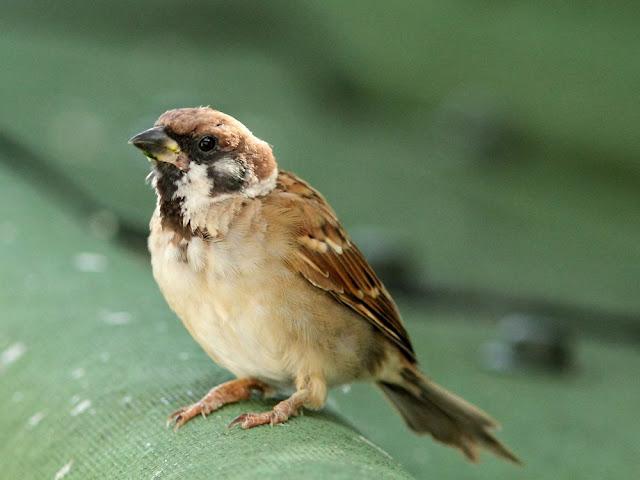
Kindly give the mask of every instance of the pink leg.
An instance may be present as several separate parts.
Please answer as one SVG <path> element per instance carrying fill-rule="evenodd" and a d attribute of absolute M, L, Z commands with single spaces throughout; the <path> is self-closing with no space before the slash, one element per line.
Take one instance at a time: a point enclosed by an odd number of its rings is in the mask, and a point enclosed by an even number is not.
<path fill-rule="evenodd" d="M 298 391 L 287 399 L 282 401 L 275 405 L 271 411 L 258 413 L 246 413 L 239 416 L 229 424 L 229 428 L 239 424 L 242 429 L 247 429 L 262 425 L 268 424 L 272 425 L 284 423 L 292 416 L 297 416 L 300 412 L 307 396 L 305 391 Z"/>
<path fill-rule="evenodd" d="M 322 408 L 326 398 L 326 384 L 323 377 L 305 375 L 299 377 L 296 382 L 297 390 L 291 397 L 278 403 L 271 411 L 258 413 L 246 413 L 239 416 L 229 424 L 229 428 L 239 424 L 242 429 L 247 429 L 266 424 L 273 425 L 286 422 L 291 417 L 300 414 L 303 406 L 314 409 Z"/>
<path fill-rule="evenodd" d="M 266 393 L 271 389 L 268 385 L 256 379 L 250 378 L 237 379 L 226 382 L 211 389 L 202 399 L 195 403 L 177 410 L 170 415 L 168 421 L 168 425 L 174 425 L 174 429 L 176 430 L 198 415 L 205 416 L 227 404 L 249 399 L 253 391 L 257 391 L 262 393 Z"/>

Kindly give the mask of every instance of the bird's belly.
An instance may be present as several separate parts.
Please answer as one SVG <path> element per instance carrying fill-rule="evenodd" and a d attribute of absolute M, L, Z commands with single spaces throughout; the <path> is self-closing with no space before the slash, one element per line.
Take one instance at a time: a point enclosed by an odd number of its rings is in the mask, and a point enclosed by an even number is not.
<path fill-rule="evenodd" d="M 186 327 L 194 338 L 215 361 L 239 377 L 250 376 L 277 383 L 289 383 L 293 375 L 286 361 L 286 346 L 273 325 L 274 312 L 259 298 L 251 298 L 238 293 L 242 287 L 226 281 L 224 285 L 217 284 L 208 289 L 209 295 L 206 299 L 195 299 L 181 317 Z"/>
<path fill-rule="evenodd" d="M 301 373 L 310 372 L 323 377 L 329 386 L 348 382 L 368 375 L 369 367 L 380 354 L 375 348 L 374 334 L 370 325 L 355 313 L 346 309 L 319 289 L 313 288 L 299 275 L 285 267 L 281 259 L 255 242 L 234 244 L 224 242 L 201 244 L 194 237 L 185 252 L 178 253 L 165 232 L 153 231 L 149 240 L 154 276 L 166 300 L 194 338 L 214 361 L 239 377 L 255 377 L 273 385 L 290 386 Z"/>
<path fill-rule="evenodd" d="M 273 300 L 273 278 L 267 281 L 250 268 L 257 263 L 246 256 L 231 269 L 220 271 L 220 266 L 212 268 L 209 264 L 216 259 L 198 259 L 193 255 L 180 254 L 172 251 L 173 246 L 168 241 L 155 252 L 150 240 L 154 275 L 167 302 L 179 317 L 193 337 L 213 360 L 239 377 L 249 376 L 280 384 L 289 384 L 293 376 L 291 365 L 287 360 L 286 343 L 281 331 L 273 322 L 282 317 L 282 312 L 275 311 Z M 207 257 L 211 257 L 212 249 L 208 248 Z M 242 261 L 248 262 L 243 269 Z"/>

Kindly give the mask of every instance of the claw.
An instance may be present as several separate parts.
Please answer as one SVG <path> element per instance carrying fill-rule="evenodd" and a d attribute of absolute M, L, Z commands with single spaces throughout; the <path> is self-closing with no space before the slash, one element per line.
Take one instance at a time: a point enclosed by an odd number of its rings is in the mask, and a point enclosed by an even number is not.
<path fill-rule="evenodd" d="M 264 393 L 269 391 L 270 387 L 259 380 L 249 378 L 247 379 L 239 379 L 230 381 L 213 388 L 199 401 L 189 406 L 184 407 L 173 412 L 168 418 L 166 427 L 173 426 L 175 432 L 192 419 L 199 414 L 204 418 L 211 413 L 227 404 L 249 399 L 252 391 L 258 391 Z M 242 428 L 250 428 L 244 424 Z M 246 419 L 238 420 L 244 422 Z"/>
<path fill-rule="evenodd" d="M 200 401 L 190 406 L 181 408 L 175 411 L 168 417 L 167 422 L 167 428 L 172 426 L 174 431 L 175 432 L 185 424 L 198 413 L 205 414 L 204 408 Z M 188 410 L 193 410 L 190 414 L 186 414 Z"/>
<path fill-rule="evenodd" d="M 172 418 L 168 419 L 167 422 L 167 428 L 173 427 L 172 428 L 175 433 L 180 427 L 184 425 L 184 417 L 180 414 Z"/>
<path fill-rule="evenodd" d="M 272 410 L 267 412 L 257 413 L 246 413 L 239 416 L 232 421 L 228 426 L 229 429 L 239 424 L 242 429 L 249 429 L 257 426 L 270 424 L 272 426 L 284 423 L 289 419 L 290 414 L 282 411 L 277 406 Z"/>
<path fill-rule="evenodd" d="M 174 426 L 175 428 L 175 424 L 180 420 L 182 412 L 185 409 L 179 409 L 169 415 L 166 422 L 166 427 L 169 428 L 169 427 Z"/>
<path fill-rule="evenodd" d="M 173 423 L 176 419 L 178 417 L 184 412 L 186 408 L 184 407 L 183 407 L 171 413 L 167 418 L 167 423 Z"/>
<path fill-rule="evenodd" d="M 231 422 L 229 423 L 227 428 L 231 429 L 232 428 L 237 425 L 241 425 L 241 428 L 244 428 L 244 421 L 248 418 L 248 414 L 242 414 L 237 417 Z"/>

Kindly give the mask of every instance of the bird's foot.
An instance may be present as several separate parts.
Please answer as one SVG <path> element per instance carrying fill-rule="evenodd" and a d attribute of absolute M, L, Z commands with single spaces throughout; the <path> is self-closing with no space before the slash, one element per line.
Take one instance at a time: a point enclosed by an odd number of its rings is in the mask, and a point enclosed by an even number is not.
<path fill-rule="evenodd" d="M 203 399 L 188 406 L 183 407 L 170 414 L 167 421 L 167 426 L 173 426 L 175 432 L 176 431 L 185 424 L 197 415 L 202 415 L 203 417 L 221 407 L 205 403 Z"/>
<path fill-rule="evenodd" d="M 258 391 L 263 394 L 269 391 L 270 387 L 261 381 L 254 379 L 236 379 L 222 384 L 212 389 L 200 400 L 191 405 L 178 409 L 169 416 L 167 422 L 167 426 L 173 426 L 175 431 L 195 417 L 202 414 L 203 418 L 227 404 L 249 399 L 253 391 Z"/>
<path fill-rule="evenodd" d="M 292 416 L 297 416 L 302 408 L 295 402 L 290 400 L 292 399 L 287 399 L 277 404 L 271 411 L 258 413 L 246 413 L 239 416 L 230 423 L 228 429 L 238 425 L 243 429 L 248 429 L 265 424 L 274 425 L 284 423 Z"/>

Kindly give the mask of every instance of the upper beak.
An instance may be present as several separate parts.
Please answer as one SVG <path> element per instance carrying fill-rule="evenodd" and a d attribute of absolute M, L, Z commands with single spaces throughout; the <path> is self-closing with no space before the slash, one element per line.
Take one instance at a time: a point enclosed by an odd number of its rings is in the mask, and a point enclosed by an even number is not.
<path fill-rule="evenodd" d="M 167 135 L 164 127 L 159 126 L 148 129 L 136 135 L 129 140 L 129 143 L 143 151 L 146 156 L 158 161 L 170 163 L 180 167 L 179 156 L 181 152 L 180 148 L 177 142 Z"/>

